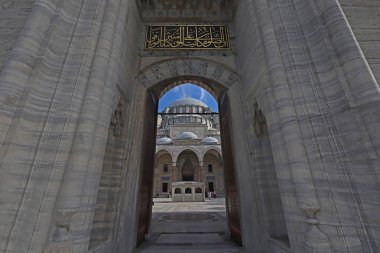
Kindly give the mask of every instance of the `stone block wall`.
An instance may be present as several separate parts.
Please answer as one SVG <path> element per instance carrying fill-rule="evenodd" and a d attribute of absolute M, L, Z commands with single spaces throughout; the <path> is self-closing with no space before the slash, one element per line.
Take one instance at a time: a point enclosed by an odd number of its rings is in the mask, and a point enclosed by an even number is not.
<path fill-rule="evenodd" d="M 0 0 L 0 73 L 4 64 L 7 60 L 10 52 L 14 46 L 18 38 L 27 18 L 31 12 L 33 3 L 36 0 Z"/>

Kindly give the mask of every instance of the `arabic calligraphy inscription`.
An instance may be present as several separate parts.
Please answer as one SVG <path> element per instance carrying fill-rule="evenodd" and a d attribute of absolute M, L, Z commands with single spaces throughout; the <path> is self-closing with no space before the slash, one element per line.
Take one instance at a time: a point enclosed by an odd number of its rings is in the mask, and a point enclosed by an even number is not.
<path fill-rule="evenodd" d="M 205 25 L 172 25 L 170 26 L 147 26 L 145 49 L 151 50 L 158 49 L 231 49 L 230 44 L 227 26 Z"/>

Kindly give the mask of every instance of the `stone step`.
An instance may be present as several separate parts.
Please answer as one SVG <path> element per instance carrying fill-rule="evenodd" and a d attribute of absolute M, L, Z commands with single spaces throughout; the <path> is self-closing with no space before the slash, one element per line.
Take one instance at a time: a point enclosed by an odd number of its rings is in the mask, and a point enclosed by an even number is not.
<path fill-rule="evenodd" d="M 164 244 L 167 245 L 193 245 L 214 244 L 218 244 L 223 243 L 223 240 L 219 234 L 215 233 L 204 233 L 196 234 L 190 233 L 184 234 L 179 233 L 175 234 L 161 234 L 155 242 L 155 244 L 160 245 Z"/>
<path fill-rule="evenodd" d="M 241 252 L 242 248 L 238 247 L 235 243 L 229 240 L 225 240 L 223 234 L 215 233 L 176 233 L 174 234 L 170 233 L 168 234 L 161 234 L 153 236 L 149 242 L 142 247 L 138 249 L 137 253 L 177 253 L 181 252 L 186 253 L 232 253 Z"/>
<path fill-rule="evenodd" d="M 148 248 L 144 249 L 140 249 L 142 250 L 135 253 L 239 253 L 244 252 L 242 248 L 236 246 L 234 247 L 226 245 L 219 245 L 218 247 L 214 246 L 170 246 L 152 246 Z"/>

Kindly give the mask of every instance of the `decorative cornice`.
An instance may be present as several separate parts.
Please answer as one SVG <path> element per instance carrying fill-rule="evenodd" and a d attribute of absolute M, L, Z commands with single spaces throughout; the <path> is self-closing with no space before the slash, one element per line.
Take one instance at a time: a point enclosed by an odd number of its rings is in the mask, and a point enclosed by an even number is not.
<path fill-rule="evenodd" d="M 141 15 L 144 21 L 190 21 L 194 20 L 201 21 L 232 21 L 237 5 L 237 0 L 166 0 L 137 0 L 140 7 Z"/>

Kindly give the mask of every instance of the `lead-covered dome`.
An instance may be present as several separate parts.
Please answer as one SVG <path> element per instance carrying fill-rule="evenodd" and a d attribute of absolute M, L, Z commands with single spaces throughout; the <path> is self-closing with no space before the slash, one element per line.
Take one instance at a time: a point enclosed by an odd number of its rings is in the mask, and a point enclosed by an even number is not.
<path fill-rule="evenodd" d="M 173 144 L 173 140 L 171 138 L 167 137 L 162 137 L 157 140 L 157 145 L 168 145 Z"/>
<path fill-rule="evenodd" d="M 183 132 L 179 135 L 179 139 L 198 139 L 198 136 L 192 132 L 186 131 L 188 132 Z"/>
<path fill-rule="evenodd" d="M 218 138 L 217 140 L 215 137 L 212 137 L 208 136 L 210 137 L 206 137 L 202 140 L 202 144 L 208 145 L 212 145 L 219 144 Z"/>
<path fill-rule="evenodd" d="M 209 107 L 206 104 L 199 100 L 192 98 L 184 98 L 176 100 L 169 105 L 169 107 L 183 106 L 186 105 L 193 105 L 205 107 Z"/>

